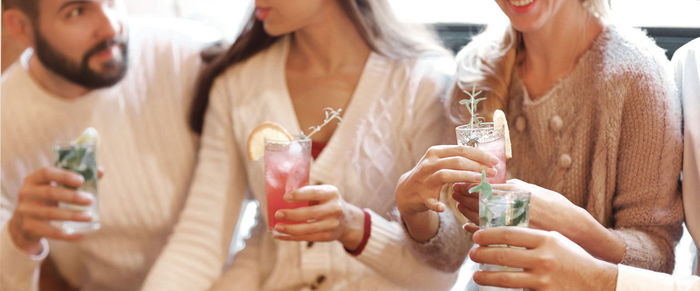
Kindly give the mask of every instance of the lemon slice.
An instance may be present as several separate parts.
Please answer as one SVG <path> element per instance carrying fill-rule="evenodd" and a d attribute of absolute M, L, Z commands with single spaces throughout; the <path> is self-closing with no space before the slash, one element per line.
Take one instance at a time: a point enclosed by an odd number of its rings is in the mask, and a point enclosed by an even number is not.
<path fill-rule="evenodd" d="M 97 130 L 92 127 L 88 127 L 90 128 L 85 129 L 81 135 L 72 142 L 75 144 L 80 145 L 84 145 L 90 142 L 93 142 L 98 143 L 99 141 L 99 135 L 97 131 Z"/>
<path fill-rule="evenodd" d="M 493 116 L 494 126 L 496 130 L 502 128 L 503 130 L 505 149 L 505 154 L 507 159 L 512 158 L 512 151 L 508 125 L 507 120 L 503 111 L 498 109 L 494 111 Z"/>
<path fill-rule="evenodd" d="M 247 145 L 248 159 L 254 162 L 264 156 L 265 139 L 284 140 L 293 140 L 292 135 L 285 129 L 277 123 L 266 121 L 256 127 L 250 134 L 248 138 Z"/>

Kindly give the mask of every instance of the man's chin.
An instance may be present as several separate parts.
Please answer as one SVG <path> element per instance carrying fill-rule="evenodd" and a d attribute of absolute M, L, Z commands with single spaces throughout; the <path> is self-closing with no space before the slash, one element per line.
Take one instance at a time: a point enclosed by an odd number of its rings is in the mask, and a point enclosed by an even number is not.
<path fill-rule="evenodd" d="M 91 69 L 89 73 L 85 74 L 78 80 L 72 80 L 76 83 L 88 89 L 99 89 L 113 86 L 121 81 L 127 73 L 127 64 L 119 62 L 117 63 L 111 62 L 106 64 L 102 64 L 99 69 L 100 70 Z"/>

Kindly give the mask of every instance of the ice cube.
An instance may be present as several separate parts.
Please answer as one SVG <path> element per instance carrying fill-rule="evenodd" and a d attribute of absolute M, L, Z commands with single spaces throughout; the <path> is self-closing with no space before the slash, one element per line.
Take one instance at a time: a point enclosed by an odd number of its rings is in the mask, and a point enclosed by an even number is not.
<path fill-rule="evenodd" d="M 268 191 L 270 191 L 270 189 L 276 189 L 281 188 L 282 185 L 280 185 L 281 181 L 280 176 L 277 172 L 273 171 L 266 171 L 266 181 L 267 187 L 269 187 Z"/>
<path fill-rule="evenodd" d="M 285 189 L 285 193 L 300 188 L 307 178 L 308 174 L 307 170 L 304 167 L 298 166 L 291 170 L 287 178 Z"/>
<path fill-rule="evenodd" d="M 303 152 L 303 148 L 301 144 L 297 141 L 296 140 L 291 142 L 288 149 L 288 153 L 290 156 L 297 157 L 301 156 Z"/>
<path fill-rule="evenodd" d="M 288 173 L 293 170 L 294 164 L 292 161 L 289 160 L 279 161 L 277 168 L 277 172 L 284 173 Z"/>

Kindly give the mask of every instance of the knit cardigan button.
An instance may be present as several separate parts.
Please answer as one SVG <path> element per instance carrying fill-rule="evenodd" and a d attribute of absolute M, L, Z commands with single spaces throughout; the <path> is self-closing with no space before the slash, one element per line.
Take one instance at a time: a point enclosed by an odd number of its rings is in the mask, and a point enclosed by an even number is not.
<path fill-rule="evenodd" d="M 570 155 L 568 154 L 562 154 L 559 159 L 559 166 L 565 169 L 568 169 L 572 164 L 572 159 Z"/>
<path fill-rule="evenodd" d="M 561 130 L 563 126 L 563 122 L 561 117 L 557 115 L 556 115 L 550 119 L 550 126 L 551 130 L 555 132 L 555 133 L 559 133 Z"/>
<path fill-rule="evenodd" d="M 520 116 L 516 118 L 515 126 L 518 131 L 521 132 L 525 130 L 526 126 L 526 121 L 524 117 Z"/>

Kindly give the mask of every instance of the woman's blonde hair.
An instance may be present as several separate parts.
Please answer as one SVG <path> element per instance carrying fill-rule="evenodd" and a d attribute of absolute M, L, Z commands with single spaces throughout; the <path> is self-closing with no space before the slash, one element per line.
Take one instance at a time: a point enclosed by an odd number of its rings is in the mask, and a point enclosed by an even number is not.
<path fill-rule="evenodd" d="M 453 123 L 458 124 L 466 122 L 469 117 L 465 107 L 459 104 L 459 100 L 464 99 L 466 95 L 465 90 L 472 90 L 473 86 L 484 92 L 480 97 L 487 96 L 487 100 L 479 103 L 479 112 L 489 120 L 494 109 L 507 109 L 507 105 L 512 73 L 516 66 L 524 57 L 524 46 L 521 33 L 515 30 L 510 23 L 506 26 L 490 24 L 485 31 L 478 35 L 465 47 L 457 54 L 458 65 L 456 82 L 449 99 L 446 103 L 448 115 Z M 610 15 L 607 0 L 584 0 L 580 3 L 594 18 L 605 19 Z"/>

